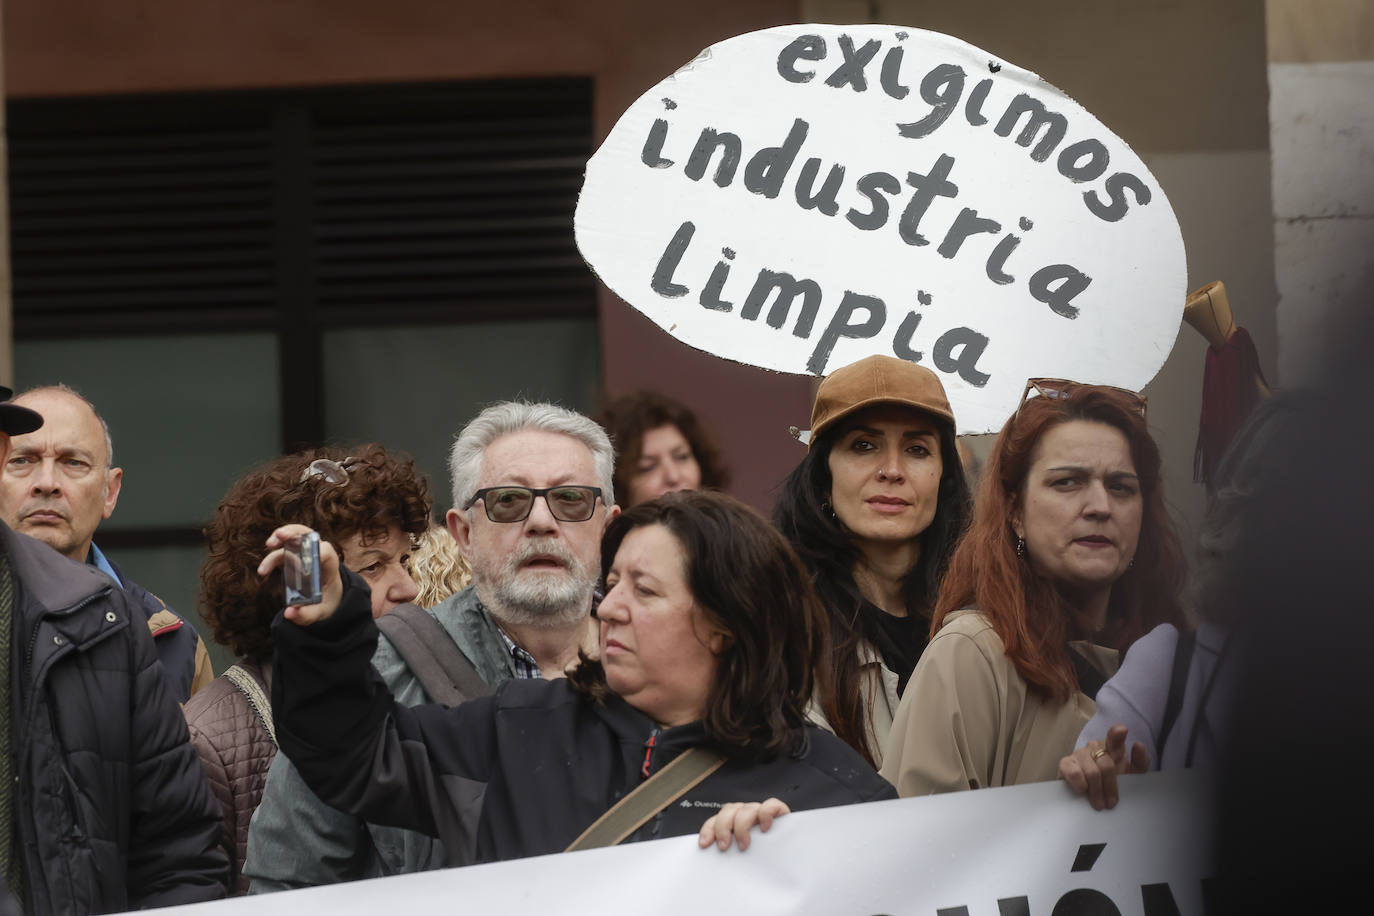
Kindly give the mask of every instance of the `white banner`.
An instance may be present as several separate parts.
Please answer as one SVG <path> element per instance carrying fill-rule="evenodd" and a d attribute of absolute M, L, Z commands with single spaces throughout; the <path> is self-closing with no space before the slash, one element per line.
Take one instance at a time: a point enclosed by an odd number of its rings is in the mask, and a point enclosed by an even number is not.
<path fill-rule="evenodd" d="M 1203 776 L 1189 770 L 1123 778 L 1119 807 L 1098 813 L 1059 782 L 985 790 L 796 813 L 777 820 L 768 834 L 756 833 L 748 852 L 699 850 L 694 836 L 230 900 L 162 911 L 171 913 L 375 916 L 382 914 L 595 913 L 599 914 L 728 913 L 846 916 L 938 916 L 1202 916 L 1202 882 L 1211 875 L 1208 816 L 1213 804 Z"/>
<path fill-rule="evenodd" d="M 575 239 L 584 258 L 609 288 L 680 341 L 725 358 L 783 372 L 820 375 L 876 352 L 925 364 L 941 373 L 962 434 L 997 430 L 1015 408 L 1027 377 L 1052 376 L 1140 389 L 1156 375 L 1177 338 L 1186 292 L 1185 255 L 1177 220 L 1161 187 L 1137 155 L 1094 116 L 1035 74 L 950 36 L 898 26 L 790 25 L 737 36 L 711 47 L 630 105 L 589 162 L 575 217 Z"/>

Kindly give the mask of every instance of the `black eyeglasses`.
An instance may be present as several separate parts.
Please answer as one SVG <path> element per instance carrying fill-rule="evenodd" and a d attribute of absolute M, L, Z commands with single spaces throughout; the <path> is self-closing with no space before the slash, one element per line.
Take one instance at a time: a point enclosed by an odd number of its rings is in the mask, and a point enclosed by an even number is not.
<path fill-rule="evenodd" d="M 341 462 L 325 458 L 313 460 L 302 472 L 298 481 L 303 483 L 315 476 L 331 484 L 342 484 L 347 482 L 349 478 L 349 468 L 360 459 L 351 456 L 346 458 Z"/>
<path fill-rule="evenodd" d="M 1033 378 L 1028 380 L 1016 413 L 1017 417 L 1034 390 L 1039 396 L 1055 399 L 1069 397 L 1075 390 L 1085 387 L 1103 388 L 1120 393 L 1130 400 L 1133 409 L 1137 410 L 1142 418 L 1146 418 L 1147 398 L 1137 392 L 1113 386 L 1101 385 L 1091 385 L 1070 380 L 1053 378 Z"/>
<path fill-rule="evenodd" d="M 467 510 L 479 500 L 483 502 L 487 517 L 493 522 L 504 523 L 522 522 L 531 514 L 535 498 L 543 496 L 554 519 L 576 523 L 592 518 L 597 500 L 602 494 L 601 488 L 576 485 L 567 485 L 546 488 L 531 488 L 516 486 L 501 486 L 478 489 L 462 509 Z"/>

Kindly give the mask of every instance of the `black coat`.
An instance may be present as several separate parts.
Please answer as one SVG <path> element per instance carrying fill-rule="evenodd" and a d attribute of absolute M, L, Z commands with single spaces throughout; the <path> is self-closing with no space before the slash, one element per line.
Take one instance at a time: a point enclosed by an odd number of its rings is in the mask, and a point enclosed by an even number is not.
<path fill-rule="evenodd" d="M 189 740 L 184 718 L 169 692 L 142 613 L 109 578 L 95 568 L 70 561 L 47 546 L 0 525 L 0 543 L 8 555 L 15 586 L 11 662 L 11 748 L 16 778 L 13 807 L 24 867 L 24 908 L 27 913 L 96 913 L 203 901 L 223 897 L 227 862 L 218 847 L 221 816 Z"/>
<path fill-rule="evenodd" d="M 343 605 L 330 620 L 303 628 L 278 617 L 273 629 L 275 649 L 273 704 L 280 746 L 321 800 L 374 822 L 421 830 L 441 838 L 446 848 L 462 849 L 467 841 L 457 812 L 485 791 L 476 838 L 477 861 L 486 862 L 561 851 L 610 806 L 641 783 L 645 773 L 656 772 L 689 747 L 705 742 L 700 723 L 659 731 L 647 717 L 614 695 L 604 706 L 572 691 L 565 680 L 508 680 L 494 694 L 451 709 L 436 705 L 397 706 L 370 664 L 377 634 L 365 589 L 347 572 Z M 793 811 L 897 797 L 895 790 L 854 751 L 831 734 L 809 726 L 803 752 L 763 762 L 730 761 L 630 836 L 629 841 L 694 834 L 722 803 L 780 797 Z"/>

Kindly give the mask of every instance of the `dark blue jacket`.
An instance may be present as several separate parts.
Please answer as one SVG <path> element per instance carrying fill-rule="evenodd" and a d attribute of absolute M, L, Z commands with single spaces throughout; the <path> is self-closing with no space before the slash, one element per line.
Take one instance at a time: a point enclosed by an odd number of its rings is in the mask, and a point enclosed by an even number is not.
<path fill-rule="evenodd" d="M 106 561 L 133 604 L 140 608 L 149 622 L 157 614 L 164 612 L 178 618 L 153 629 L 153 644 L 164 669 L 168 686 L 177 702 L 184 704 L 192 694 L 198 659 L 199 637 L 195 627 L 178 615 L 158 597 L 127 577 L 121 568 L 105 555 Z"/>

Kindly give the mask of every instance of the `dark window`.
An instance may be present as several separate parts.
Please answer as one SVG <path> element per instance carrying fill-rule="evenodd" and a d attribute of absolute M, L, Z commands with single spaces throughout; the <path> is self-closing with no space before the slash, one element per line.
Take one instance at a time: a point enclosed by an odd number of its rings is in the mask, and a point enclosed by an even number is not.
<path fill-rule="evenodd" d="M 9 101 L 8 122 L 16 387 L 65 381 L 95 401 L 110 422 L 126 485 L 114 516 L 102 525 L 96 541 L 128 569 L 140 554 L 163 557 L 144 583 L 184 611 L 192 604 L 201 528 L 229 484 L 251 465 L 279 453 L 327 441 L 366 438 L 411 452 L 432 481 L 437 515 L 449 502 L 443 455 L 459 425 L 484 401 L 502 397 L 546 397 L 589 411 L 599 370 L 594 279 L 575 249 L 572 217 L 592 143 L 592 85 L 588 79 L 542 79 Z"/>
<path fill-rule="evenodd" d="M 14 321 L 16 339 L 269 330 L 279 335 L 283 360 L 282 445 L 288 450 L 322 441 L 325 431 L 320 346 L 324 329 L 595 316 L 594 282 L 573 244 L 572 216 L 591 144 L 591 81 L 559 79 L 11 101 L 8 106 Z"/>

